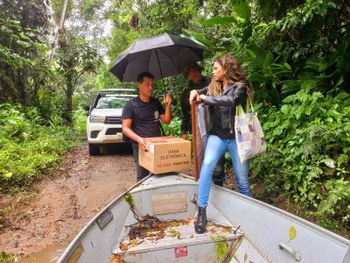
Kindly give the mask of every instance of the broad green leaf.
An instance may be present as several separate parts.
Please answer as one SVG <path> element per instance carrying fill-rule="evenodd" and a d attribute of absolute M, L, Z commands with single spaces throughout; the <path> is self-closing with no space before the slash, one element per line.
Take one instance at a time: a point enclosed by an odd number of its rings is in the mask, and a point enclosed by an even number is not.
<path fill-rule="evenodd" d="M 317 80 L 304 80 L 306 81 L 302 81 L 301 86 L 301 88 L 308 92 L 313 88 L 316 86 L 317 82 Z"/>
<path fill-rule="evenodd" d="M 239 16 L 247 20 L 249 20 L 251 17 L 251 9 L 248 3 L 248 1 L 234 1 L 232 0 L 233 5 L 234 9 Z"/>
<path fill-rule="evenodd" d="M 262 67 L 265 59 L 268 53 L 269 52 L 259 46 L 255 45 L 251 45 L 247 48 L 250 50 L 255 54 L 255 61 L 257 65 L 257 66 Z"/>
<path fill-rule="evenodd" d="M 337 87 L 343 83 L 344 82 L 343 77 L 344 76 L 341 76 L 335 86 L 336 87 Z"/>
<path fill-rule="evenodd" d="M 256 58 L 256 57 L 255 53 L 251 50 L 250 49 L 246 49 L 247 54 L 254 59 Z"/>
<path fill-rule="evenodd" d="M 288 105 L 283 105 L 281 108 L 281 112 L 285 114 L 288 114 L 290 110 L 290 106 Z"/>
<path fill-rule="evenodd" d="M 125 201 L 131 205 L 133 207 L 135 203 L 134 202 L 133 196 L 130 194 L 126 194 L 124 197 Z"/>
<path fill-rule="evenodd" d="M 286 80 L 288 81 L 284 81 L 282 87 L 282 94 L 294 92 L 298 91 L 300 88 L 300 84 L 298 80 Z"/>
<path fill-rule="evenodd" d="M 203 34 L 192 31 L 191 30 L 183 29 L 183 30 L 187 36 L 192 37 L 192 38 L 197 40 L 199 41 L 205 45 L 212 48 L 213 44 L 208 38 L 206 38 Z"/>
<path fill-rule="evenodd" d="M 274 58 L 272 53 L 270 52 L 266 54 L 263 65 L 263 70 L 267 73 L 270 66 L 274 61 Z"/>
<path fill-rule="evenodd" d="M 282 101 L 285 103 L 290 103 L 295 101 L 296 99 L 296 95 L 291 95 L 287 97 Z"/>
<path fill-rule="evenodd" d="M 312 69 L 317 71 L 318 72 L 323 72 L 328 66 L 329 65 L 328 62 L 320 58 L 313 57 L 313 58 L 308 59 L 304 68 L 307 69 Z"/>
<path fill-rule="evenodd" d="M 289 70 L 291 70 L 291 66 L 287 63 L 283 63 L 284 67 L 288 69 Z"/>
<path fill-rule="evenodd" d="M 348 161 L 348 156 L 345 154 L 341 154 L 338 156 L 337 165 L 339 166 L 345 162 L 347 159 Z"/>

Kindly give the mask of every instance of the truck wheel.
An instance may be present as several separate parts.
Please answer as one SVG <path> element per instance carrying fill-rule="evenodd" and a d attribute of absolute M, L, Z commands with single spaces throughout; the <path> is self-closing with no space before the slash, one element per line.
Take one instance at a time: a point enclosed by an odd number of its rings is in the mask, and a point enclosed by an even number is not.
<path fill-rule="evenodd" d="M 99 155 L 100 153 L 100 146 L 97 144 L 89 144 L 89 154 L 92 155 Z"/>

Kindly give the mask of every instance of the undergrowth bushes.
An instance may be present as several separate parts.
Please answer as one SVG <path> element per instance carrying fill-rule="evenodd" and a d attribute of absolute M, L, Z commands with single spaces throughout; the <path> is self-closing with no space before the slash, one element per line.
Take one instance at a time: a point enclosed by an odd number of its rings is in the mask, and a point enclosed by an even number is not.
<path fill-rule="evenodd" d="M 48 174 L 60 162 L 62 153 L 70 150 L 78 145 L 81 141 L 82 135 L 84 128 L 77 129 L 63 125 L 58 116 L 52 117 L 50 121 L 46 123 L 40 116 L 35 108 L 25 109 L 19 106 L 15 106 L 8 104 L 1 104 L 0 107 L 0 136 L 0 191 L 7 191 L 10 189 L 26 187 L 30 186 L 33 182 L 42 176 Z M 77 116 L 76 120 L 80 120 Z"/>
<path fill-rule="evenodd" d="M 267 199 L 277 197 L 284 193 L 300 206 L 307 209 L 306 215 L 316 219 L 318 223 L 330 229 L 349 232 L 350 218 L 350 185 L 349 181 L 350 165 L 350 98 L 349 94 L 341 92 L 334 97 L 330 95 L 325 97 L 319 92 L 308 93 L 305 89 L 286 98 L 280 110 L 274 107 L 270 107 L 266 114 L 259 114 L 268 144 L 268 154 L 253 159 L 252 166 L 253 180 L 263 182 L 263 190 L 260 198 Z"/>

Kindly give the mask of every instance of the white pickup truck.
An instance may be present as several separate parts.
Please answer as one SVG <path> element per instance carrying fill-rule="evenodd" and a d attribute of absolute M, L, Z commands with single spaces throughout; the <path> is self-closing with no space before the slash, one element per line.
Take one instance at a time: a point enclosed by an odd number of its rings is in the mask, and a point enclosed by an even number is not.
<path fill-rule="evenodd" d="M 108 89 L 106 90 L 101 90 L 96 97 L 92 105 L 90 105 L 87 120 L 87 137 L 89 145 L 89 155 L 96 155 L 100 154 L 100 148 L 101 144 L 118 143 L 123 143 L 122 128 L 122 112 L 125 105 L 129 100 L 137 96 L 135 89 Z"/>

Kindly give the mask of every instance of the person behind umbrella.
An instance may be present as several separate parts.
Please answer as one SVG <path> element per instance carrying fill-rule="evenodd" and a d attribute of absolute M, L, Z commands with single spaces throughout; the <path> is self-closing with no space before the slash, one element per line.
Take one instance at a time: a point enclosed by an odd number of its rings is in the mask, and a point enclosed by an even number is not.
<path fill-rule="evenodd" d="M 152 97 L 154 81 L 154 76 L 148 72 L 143 72 L 138 75 L 137 85 L 139 90 L 139 96 L 127 102 L 123 110 L 122 117 L 122 131 L 125 136 L 129 137 L 132 141 L 133 156 L 137 173 L 137 181 L 138 181 L 149 175 L 149 171 L 138 164 L 138 145 L 142 146 L 142 149 L 147 150 L 145 138 L 161 136 L 161 127 L 160 120 L 166 124 L 170 124 L 171 120 L 171 108 L 172 97 L 168 94 L 164 96 L 165 109 L 157 98 Z"/>
<path fill-rule="evenodd" d="M 209 87 L 199 90 L 192 90 L 190 94 L 190 102 L 194 99 L 205 101 L 207 105 L 214 105 L 214 122 L 213 127 L 209 132 L 203 161 L 200 174 L 198 200 L 198 216 L 195 225 L 195 231 L 200 234 L 205 232 L 207 220 L 206 213 L 213 172 L 218 161 L 228 150 L 231 157 L 237 184 L 239 192 L 250 197 L 250 188 L 248 179 L 249 165 L 249 160 L 241 163 L 238 154 L 234 130 L 234 119 L 236 106 L 246 103 L 247 99 L 252 93 L 253 89 L 243 69 L 234 57 L 230 55 L 223 55 L 215 59 L 213 65 L 213 77 Z M 213 95 L 209 96 L 208 93 Z"/>
<path fill-rule="evenodd" d="M 189 64 L 188 64 L 184 70 L 184 75 L 190 82 L 188 87 L 184 89 L 181 95 L 181 108 L 182 112 L 181 125 L 182 138 L 188 140 L 188 133 L 192 133 L 191 107 L 189 100 L 191 90 L 196 89 L 201 89 L 208 86 L 211 80 L 211 77 L 203 77 L 202 72 L 203 68 L 194 62 Z M 215 171 L 213 175 L 213 181 L 215 185 L 223 186 L 225 178 L 224 168 L 225 160 L 224 155 L 218 162 Z"/>

